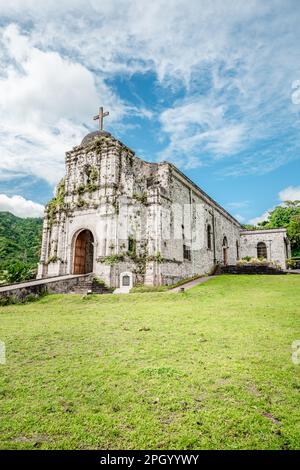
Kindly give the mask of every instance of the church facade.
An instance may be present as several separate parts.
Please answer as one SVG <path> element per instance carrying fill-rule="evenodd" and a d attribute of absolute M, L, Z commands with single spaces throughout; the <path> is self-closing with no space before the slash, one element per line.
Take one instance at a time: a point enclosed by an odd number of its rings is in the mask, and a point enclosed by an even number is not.
<path fill-rule="evenodd" d="M 94 273 L 110 287 L 130 286 L 138 284 L 157 285 L 172 284 L 195 275 L 212 272 L 218 264 L 235 265 L 241 257 L 261 255 L 285 268 L 286 259 L 289 255 L 289 246 L 285 230 L 251 232 L 242 230 L 240 223 L 173 165 L 169 162 L 155 163 L 146 162 L 136 156 L 134 152 L 108 132 L 98 131 L 87 135 L 79 146 L 66 153 L 66 176 L 58 185 L 54 199 L 48 203 L 45 212 L 41 256 L 37 278 L 42 278 L 70 274 Z"/>

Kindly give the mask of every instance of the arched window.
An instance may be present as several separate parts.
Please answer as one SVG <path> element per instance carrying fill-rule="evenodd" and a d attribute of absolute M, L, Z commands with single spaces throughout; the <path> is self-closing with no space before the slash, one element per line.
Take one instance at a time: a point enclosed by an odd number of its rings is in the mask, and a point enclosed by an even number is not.
<path fill-rule="evenodd" d="M 263 242 L 259 242 L 257 245 L 257 258 L 260 258 L 267 259 L 267 248 L 265 243 Z"/>
<path fill-rule="evenodd" d="M 227 238 L 228 237 L 224 236 L 223 241 L 223 245 L 221 245 L 225 248 L 228 248 L 228 243 Z"/>
<path fill-rule="evenodd" d="M 211 227 L 209 224 L 207 227 L 207 247 L 210 251 L 212 248 L 212 236 Z"/>
<path fill-rule="evenodd" d="M 239 252 L 239 243 L 240 242 L 236 241 L 236 257 L 238 261 L 240 257 Z"/>

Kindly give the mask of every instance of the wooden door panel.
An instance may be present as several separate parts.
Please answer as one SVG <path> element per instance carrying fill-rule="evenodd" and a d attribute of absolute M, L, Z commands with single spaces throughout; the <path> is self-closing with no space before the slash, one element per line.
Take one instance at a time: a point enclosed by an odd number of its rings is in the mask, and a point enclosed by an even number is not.
<path fill-rule="evenodd" d="M 74 274 L 84 274 L 92 271 L 92 267 L 88 261 L 93 259 L 93 238 L 92 234 L 87 230 L 83 230 L 78 236 L 75 243 L 74 262 L 73 266 L 73 270 Z"/>

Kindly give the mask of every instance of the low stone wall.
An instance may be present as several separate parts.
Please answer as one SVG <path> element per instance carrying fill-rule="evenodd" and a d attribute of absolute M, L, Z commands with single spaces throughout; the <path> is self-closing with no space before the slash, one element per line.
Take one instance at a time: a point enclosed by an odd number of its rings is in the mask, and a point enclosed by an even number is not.
<path fill-rule="evenodd" d="M 233 266 L 229 265 L 231 266 L 224 266 L 220 267 L 220 272 L 223 274 L 247 274 L 252 275 L 256 274 L 269 275 L 279 275 L 286 274 L 286 272 L 282 270 L 269 266 L 265 265 L 237 265 Z"/>
<path fill-rule="evenodd" d="M 66 276 L 56 277 L 52 279 L 47 279 L 37 280 L 11 285 L 4 286 L 0 287 L 0 303 L 4 304 L 12 300 L 20 302 L 36 298 L 47 293 L 69 293 L 76 290 L 84 283 L 91 282 L 91 275 L 84 275 L 80 276 Z"/>

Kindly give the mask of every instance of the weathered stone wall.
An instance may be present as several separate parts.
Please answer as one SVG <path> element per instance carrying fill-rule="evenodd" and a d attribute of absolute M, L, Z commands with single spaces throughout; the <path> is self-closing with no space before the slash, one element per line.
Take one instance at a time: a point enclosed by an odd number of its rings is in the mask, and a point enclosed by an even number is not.
<path fill-rule="evenodd" d="M 261 242 L 265 243 L 267 250 L 267 259 L 278 264 L 282 269 L 286 269 L 286 259 L 291 256 L 290 246 L 285 229 L 271 229 L 267 230 L 241 231 L 241 257 L 250 256 L 256 258 L 257 256 L 257 244 Z"/>
<path fill-rule="evenodd" d="M 133 283 L 160 284 L 170 284 L 191 276 L 210 272 L 217 263 L 224 263 L 224 242 L 226 238 L 226 256 L 228 264 L 234 265 L 242 252 L 240 245 L 240 224 L 229 214 L 170 163 L 148 163 L 135 156 L 134 152 L 108 133 L 103 132 L 84 139 L 83 143 L 66 154 L 66 176 L 58 187 L 56 196 L 47 207 L 44 222 L 41 260 L 38 274 L 39 278 L 73 273 L 75 242 L 79 233 L 83 230 L 89 230 L 93 236 L 93 272 L 112 287 L 119 287 L 120 273 L 125 272 L 133 272 Z M 208 225 L 211 229 L 211 247 L 208 246 L 207 233 Z"/>
<path fill-rule="evenodd" d="M 237 252 L 236 245 L 239 241 L 240 224 L 190 181 L 178 170 L 173 165 L 167 164 L 169 175 L 166 186 L 166 191 L 163 197 L 163 205 L 165 209 L 176 208 L 170 218 L 166 223 L 170 228 L 171 235 L 170 240 L 164 240 L 164 236 L 160 238 L 160 250 L 162 258 L 166 260 L 161 266 L 161 282 L 171 284 L 181 279 L 196 275 L 210 272 L 217 263 L 224 263 L 223 242 L 225 236 L 228 244 L 227 255 L 227 262 L 234 265 L 237 260 Z M 184 259 L 183 243 L 189 248 L 191 253 L 191 260 Z M 211 228 L 211 248 L 208 247 L 207 234 L 208 224 Z"/>

